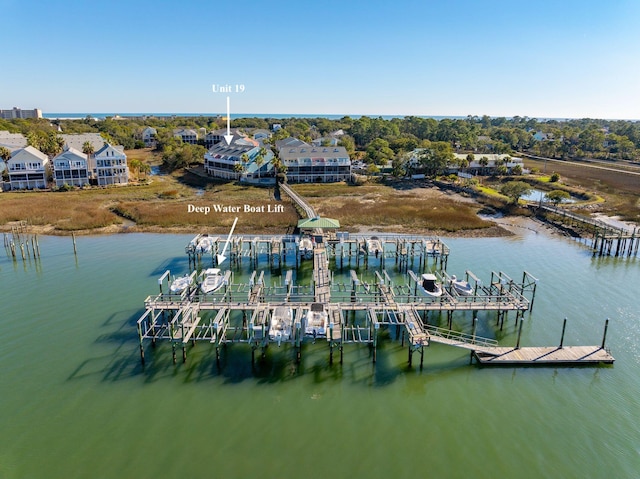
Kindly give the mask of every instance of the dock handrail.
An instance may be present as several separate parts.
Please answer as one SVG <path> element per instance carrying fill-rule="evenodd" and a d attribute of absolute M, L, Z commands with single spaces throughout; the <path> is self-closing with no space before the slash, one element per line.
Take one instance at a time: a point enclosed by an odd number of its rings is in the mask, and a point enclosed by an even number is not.
<path fill-rule="evenodd" d="M 448 342 L 446 343 L 456 346 L 469 348 L 467 346 L 490 347 L 496 347 L 499 341 L 492 339 L 478 336 L 442 328 L 424 324 L 424 328 L 429 334 L 431 338 L 434 342 L 438 342 L 438 338 L 454 341 L 461 344 L 455 344 Z"/>

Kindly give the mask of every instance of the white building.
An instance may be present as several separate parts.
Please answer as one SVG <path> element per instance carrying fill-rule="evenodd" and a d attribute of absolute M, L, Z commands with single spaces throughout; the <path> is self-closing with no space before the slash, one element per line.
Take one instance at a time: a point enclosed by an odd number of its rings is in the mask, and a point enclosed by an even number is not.
<path fill-rule="evenodd" d="M 264 177 L 268 172 L 271 167 L 270 163 L 270 159 L 265 158 L 259 167 L 255 161 L 259 154 L 260 148 L 256 145 L 250 142 L 241 140 L 233 141 L 230 146 L 224 141 L 216 144 L 204 155 L 204 167 L 207 174 L 213 177 L 232 180 L 238 180 L 244 177 Z M 244 157 L 246 161 L 242 161 Z"/>
<path fill-rule="evenodd" d="M 145 145 L 145 147 L 154 147 L 156 144 L 156 139 L 157 131 L 155 128 L 151 127 L 146 127 L 142 132 L 141 138 Z"/>
<path fill-rule="evenodd" d="M 351 163 L 349 155 L 344 147 L 318 147 L 307 145 L 301 146 L 284 146 L 279 149 L 279 155 L 282 162 L 287 168 L 287 179 L 291 182 L 329 182 L 348 181 L 351 176 Z"/>
<path fill-rule="evenodd" d="M 42 189 L 47 187 L 48 179 L 51 171 L 50 162 L 48 156 L 31 146 L 15 150 L 7 163 L 7 167 L 11 189 Z"/>
<path fill-rule="evenodd" d="M 193 144 L 197 144 L 198 137 L 198 133 L 192 129 L 177 129 L 173 131 L 173 136 L 181 139 L 185 143 Z"/>
<path fill-rule="evenodd" d="M 57 156 L 52 160 L 53 164 L 53 176 L 56 187 L 61 187 L 65 185 L 81 187 L 89 185 L 89 168 L 87 155 L 78 150 L 73 148 L 69 148 Z"/>
<path fill-rule="evenodd" d="M 0 118 L 5 119 L 14 119 L 37 118 L 42 118 L 42 112 L 40 109 L 24 110 L 14 107 L 10 110 L 0 110 Z"/>
<path fill-rule="evenodd" d="M 129 176 L 127 162 L 127 158 L 123 150 L 119 149 L 112 145 L 108 144 L 104 144 L 104 146 L 94 154 L 95 168 L 95 177 L 99 186 L 104 186 L 118 184 L 127 184 Z"/>

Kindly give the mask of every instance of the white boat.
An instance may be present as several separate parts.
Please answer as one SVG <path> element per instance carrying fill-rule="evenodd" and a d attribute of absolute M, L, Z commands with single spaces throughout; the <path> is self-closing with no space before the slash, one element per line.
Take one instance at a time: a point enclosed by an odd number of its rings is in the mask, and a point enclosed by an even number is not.
<path fill-rule="evenodd" d="M 305 330 L 305 335 L 313 338 L 322 337 L 326 337 L 328 325 L 328 314 L 324 309 L 324 305 L 320 303 L 312 303 L 310 309 L 306 315 Z"/>
<path fill-rule="evenodd" d="M 442 289 L 441 285 L 437 281 L 436 275 L 430 273 L 426 273 L 421 275 L 421 281 L 418 288 L 422 293 L 428 297 L 440 297 L 442 294 Z"/>
<path fill-rule="evenodd" d="M 298 245 L 300 255 L 307 259 L 311 259 L 313 256 L 313 243 L 310 237 L 306 236 L 300 237 L 299 247 Z"/>
<path fill-rule="evenodd" d="M 213 246 L 216 240 L 216 238 L 207 235 L 203 235 L 203 236 L 199 238 L 196 248 L 196 253 L 204 253 L 208 254 L 212 252 Z"/>
<path fill-rule="evenodd" d="M 172 281 L 169 288 L 172 293 L 176 294 L 181 293 L 187 289 L 191 283 L 191 277 L 188 275 L 184 275 L 186 276 L 177 277 Z"/>
<path fill-rule="evenodd" d="M 206 294 L 207 293 L 211 293 L 216 291 L 224 285 L 225 281 L 220 269 L 216 268 L 210 268 L 203 271 L 204 279 L 200 286 L 201 291 Z"/>
<path fill-rule="evenodd" d="M 383 251 L 382 244 L 379 238 L 375 236 L 372 236 L 372 237 L 366 240 L 366 244 L 367 252 L 370 254 L 374 254 L 377 258 L 382 251 Z"/>
<path fill-rule="evenodd" d="M 270 322 L 269 331 L 269 339 L 277 342 L 279 346 L 282 340 L 290 340 L 292 333 L 292 323 L 293 315 L 291 307 L 279 306 L 274 309 Z"/>
<path fill-rule="evenodd" d="M 464 280 L 458 280 L 456 276 L 452 274 L 451 279 L 451 284 L 454 290 L 459 294 L 463 296 L 471 296 L 474 294 L 474 290 L 472 286 L 468 282 Z"/>

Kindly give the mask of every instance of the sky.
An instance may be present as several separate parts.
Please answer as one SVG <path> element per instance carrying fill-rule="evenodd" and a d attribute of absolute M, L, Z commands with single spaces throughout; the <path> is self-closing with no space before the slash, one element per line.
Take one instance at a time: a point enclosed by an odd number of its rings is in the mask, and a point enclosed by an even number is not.
<path fill-rule="evenodd" d="M 3 33 L 0 42 L 0 108 L 40 108 L 43 112 L 122 113 L 225 113 L 228 95 L 231 117 L 242 113 L 295 114 L 464 116 L 471 115 L 571 118 L 640 119 L 640 0 L 421 0 L 228 1 L 215 0 L 151 1 L 0 0 Z M 242 93 L 213 92 L 213 85 L 245 86 Z"/>

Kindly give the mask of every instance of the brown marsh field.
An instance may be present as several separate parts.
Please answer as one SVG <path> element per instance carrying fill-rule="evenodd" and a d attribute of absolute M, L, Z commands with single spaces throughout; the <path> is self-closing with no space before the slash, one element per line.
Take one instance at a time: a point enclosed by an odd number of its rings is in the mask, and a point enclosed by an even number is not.
<path fill-rule="evenodd" d="M 604 165 L 601 162 L 597 164 L 560 161 L 548 161 L 545 168 L 545 161 L 525 158 L 524 163 L 527 168 L 536 168 L 541 171 L 546 170 L 547 175 L 555 172 L 559 174 L 563 183 L 586 190 L 604 198 L 606 202 L 599 204 L 598 209 L 602 212 L 607 214 L 618 215 L 627 220 L 638 222 L 640 218 L 640 173 L 640 168 L 623 170 L 616 170 L 616 164 Z"/>

